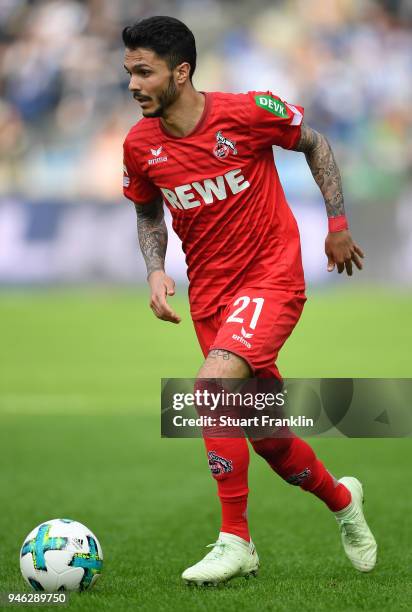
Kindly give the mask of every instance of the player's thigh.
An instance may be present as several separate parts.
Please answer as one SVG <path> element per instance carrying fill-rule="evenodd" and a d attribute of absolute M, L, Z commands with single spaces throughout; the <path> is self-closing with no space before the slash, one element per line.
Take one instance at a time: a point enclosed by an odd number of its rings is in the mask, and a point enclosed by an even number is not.
<path fill-rule="evenodd" d="M 303 291 L 285 291 L 251 288 L 245 288 L 236 295 L 226 309 L 219 330 L 213 343 L 211 349 L 219 348 L 235 354 L 247 363 L 252 373 L 257 375 L 261 372 L 271 370 L 275 373 L 277 369 L 273 367 L 280 349 L 291 334 L 301 315 L 306 298 Z"/>
<path fill-rule="evenodd" d="M 203 353 L 206 358 L 199 371 L 197 377 L 200 378 L 235 378 L 242 379 L 251 376 L 251 371 L 248 365 L 243 358 L 226 350 L 216 348 L 211 351 L 210 348 L 214 342 L 220 326 L 225 308 L 223 306 L 216 314 L 204 319 L 193 321 L 198 340 Z"/>
<path fill-rule="evenodd" d="M 250 377 L 252 373 L 248 364 L 242 357 L 227 350 L 218 348 L 215 348 L 210 351 L 205 361 L 198 372 L 198 378 L 223 378 L 242 379 Z"/>
<path fill-rule="evenodd" d="M 216 313 L 208 317 L 198 320 L 194 320 L 193 323 L 195 331 L 200 347 L 205 358 L 206 358 L 215 339 L 220 326 L 220 324 L 223 308 L 220 308 Z"/>

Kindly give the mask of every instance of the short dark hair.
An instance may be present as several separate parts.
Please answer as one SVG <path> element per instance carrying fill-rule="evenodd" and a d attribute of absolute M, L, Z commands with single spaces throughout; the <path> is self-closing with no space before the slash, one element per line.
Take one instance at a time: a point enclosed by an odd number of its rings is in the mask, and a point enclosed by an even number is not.
<path fill-rule="evenodd" d="M 196 67 L 196 56 L 197 58 L 195 39 L 193 34 L 189 28 L 182 22 L 175 18 L 164 16 L 154 16 L 140 21 L 131 26 L 128 26 L 123 29 L 122 36 L 124 44 L 128 49 L 144 48 L 152 50 L 160 57 L 165 60 L 171 70 L 183 62 L 188 62 L 191 66 L 189 77 L 191 81 Z"/>

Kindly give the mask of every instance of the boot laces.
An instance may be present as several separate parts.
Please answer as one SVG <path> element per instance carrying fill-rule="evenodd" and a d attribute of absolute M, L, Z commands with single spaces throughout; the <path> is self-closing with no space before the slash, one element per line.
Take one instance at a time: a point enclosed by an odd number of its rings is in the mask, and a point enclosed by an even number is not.
<path fill-rule="evenodd" d="M 227 548 L 227 542 L 218 541 L 217 542 L 207 545 L 206 548 L 212 548 L 212 549 L 207 555 L 207 559 L 212 561 L 220 559 L 224 552 L 226 546 Z"/>
<path fill-rule="evenodd" d="M 349 543 L 355 546 L 361 544 L 361 536 L 360 531 L 357 524 L 352 520 L 342 520 L 340 527 L 341 531 L 346 537 L 349 541 Z"/>

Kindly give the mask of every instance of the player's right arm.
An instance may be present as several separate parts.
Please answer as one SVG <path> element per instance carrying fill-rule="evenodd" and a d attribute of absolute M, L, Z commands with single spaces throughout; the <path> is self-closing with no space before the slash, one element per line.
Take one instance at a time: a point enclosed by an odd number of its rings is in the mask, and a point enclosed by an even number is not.
<path fill-rule="evenodd" d="M 150 179 L 139 164 L 140 152 L 134 135 L 131 139 L 132 130 L 124 142 L 123 192 L 125 196 L 134 203 L 137 217 L 137 229 L 140 248 L 146 264 L 147 272 L 147 278 L 150 288 L 150 306 L 155 316 L 162 320 L 179 323 L 181 319 L 167 303 L 167 296 L 173 296 L 175 292 L 175 283 L 170 277 L 166 275 L 164 267 L 168 236 L 164 217 L 163 202 L 161 191 Z"/>
<path fill-rule="evenodd" d="M 135 203 L 137 218 L 137 229 L 140 248 L 146 264 L 147 272 L 147 278 L 151 291 L 150 306 L 156 317 L 162 320 L 179 323 L 181 319 L 173 310 L 167 302 L 166 297 L 175 295 L 175 283 L 165 272 L 164 268 L 168 237 L 167 227 L 164 219 L 163 202 L 160 196 L 152 201 L 143 205 Z"/>
<path fill-rule="evenodd" d="M 146 264 L 147 272 L 147 278 L 151 291 L 150 306 L 156 317 L 162 320 L 179 323 L 181 319 L 173 310 L 167 302 L 167 296 L 175 295 L 175 283 L 165 272 L 164 268 L 168 237 L 167 229 L 164 218 L 162 197 L 158 196 L 150 202 L 143 205 L 135 203 L 137 219 L 137 229 L 140 248 Z"/>

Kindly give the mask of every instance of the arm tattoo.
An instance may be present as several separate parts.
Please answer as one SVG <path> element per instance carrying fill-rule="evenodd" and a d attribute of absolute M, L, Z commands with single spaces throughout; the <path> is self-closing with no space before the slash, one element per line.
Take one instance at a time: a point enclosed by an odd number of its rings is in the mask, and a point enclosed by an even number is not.
<path fill-rule="evenodd" d="M 163 201 L 159 198 L 149 204 L 141 205 L 135 204 L 137 219 L 137 228 L 139 243 L 147 268 L 147 277 L 155 270 L 164 270 L 164 264 L 168 237 L 167 228 L 164 220 Z"/>
<path fill-rule="evenodd" d="M 295 149 L 305 153 L 306 159 L 313 176 L 323 195 L 325 202 L 328 217 L 336 217 L 345 214 L 342 184 L 340 173 L 332 150 L 326 137 L 302 123 L 301 132 L 301 138 Z"/>

